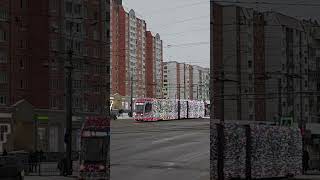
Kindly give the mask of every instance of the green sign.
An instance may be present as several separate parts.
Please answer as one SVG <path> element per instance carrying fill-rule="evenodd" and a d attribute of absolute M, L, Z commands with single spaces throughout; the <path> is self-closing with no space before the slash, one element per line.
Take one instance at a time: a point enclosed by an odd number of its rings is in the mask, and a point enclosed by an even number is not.
<path fill-rule="evenodd" d="M 46 122 L 48 122 L 48 116 L 43 116 L 35 115 L 35 119 L 39 121 Z"/>
<path fill-rule="evenodd" d="M 282 117 L 280 123 L 281 126 L 292 126 L 293 124 L 293 118 L 291 117 Z"/>

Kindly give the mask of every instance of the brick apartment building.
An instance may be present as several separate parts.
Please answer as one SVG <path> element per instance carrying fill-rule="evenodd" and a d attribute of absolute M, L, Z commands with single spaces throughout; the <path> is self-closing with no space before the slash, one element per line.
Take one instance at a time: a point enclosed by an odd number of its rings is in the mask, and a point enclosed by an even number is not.
<path fill-rule="evenodd" d="M 146 97 L 162 98 L 162 62 L 163 56 L 162 41 L 159 34 L 153 36 L 151 32 L 147 30 L 147 26 L 145 21 L 137 16 L 134 10 L 126 10 L 119 1 L 118 3 L 112 3 L 111 18 L 111 37 L 112 41 L 111 46 L 112 46 L 111 55 L 112 59 L 111 62 L 111 82 L 112 96 L 117 94 L 125 98 L 127 102 L 122 103 L 127 104 L 129 103 L 131 94 L 131 85 L 133 88 L 133 98 Z"/>
<path fill-rule="evenodd" d="M 73 82 L 73 106 L 74 116 L 82 116 L 88 114 L 100 114 L 105 111 L 106 99 L 108 103 L 109 85 L 109 79 L 108 75 L 109 69 L 109 33 L 110 5 L 109 1 L 101 0 L 80 1 L 60 0 L 31 0 L 27 1 L 5 0 L 0 0 L 0 70 L 0 104 L 1 108 L 10 107 L 17 102 L 23 99 L 30 103 L 37 114 L 42 114 L 48 116 L 49 122 L 43 125 L 44 138 L 50 133 L 64 132 L 65 115 L 64 117 L 65 101 L 65 87 L 66 81 L 65 65 L 69 61 L 68 52 L 72 50 Z M 56 147 L 52 149 L 63 150 L 63 136 L 58 139 L 48 139 L 48 145 L 52 141 Z M 49 115 L 53 112 L 62 114 L 59 118 Z M 50 147 L 43 147 L 45 151 Z M 54 123 L 49 127 L 47 124 Z"/>
<path fill-rule="evenodd" d="M 146 34 L 147 42 L 147 47 L 146 51 L 147 55 L 146 62 L 146 81 L 147 93 L 147 97 L 158 98 L 163 98 L 163 49 L 162 41 L 159 34 L 156 34 L 154 37 L 150 31 L 147 31 L 147 36 Z"/>

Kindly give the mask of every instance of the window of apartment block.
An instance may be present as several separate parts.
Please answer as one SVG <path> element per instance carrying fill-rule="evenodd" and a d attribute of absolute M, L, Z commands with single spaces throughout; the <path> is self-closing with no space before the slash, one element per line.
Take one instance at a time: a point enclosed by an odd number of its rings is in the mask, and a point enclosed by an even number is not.
<path fill-rule="evenodd" d="M 77 41 L 75 41 L 74 44 L 74 51 L 78 53 L 82 52 L 81 51 L 81 42 Z"/>
<path fill-rule="evenodd" d="M 25 81 L 24 80 L 20 80 L 19 83 L 19 87 L 20 89 L 24 89 L 25 87 Z"/>
<path fill-rule="evenodd" d="M 94 12 L 93 17 L 94 15 L 94 20 L 98 20 L 98 12 Z"/>
<path fill-rule="evenodd" d="M 93 40 L 99 40 L 99 35 L 96 29 L 95 31 L 94 29 L 93 34 Z"/>
<path fill-rule="evenodd" d="M 93 48 L 93 57 L 99 57 L 100 51 L 99 53 L 99 48 Z"/>
<path fill-rule="evenodd" d="M 7 32 L 5 31 L 0 29 L 0 41 L 7 41 Z"/>
<path fill-rule="evenodd" d="M 28 7 L 28 0 L 20 0 L 20 8 L 23 8 L 21 9 L 26 8 Z"/>
<path fill-rule="evenodd" d="M 58 102 L 57 97 L 51 96 L 50 99 L 50 107 L 54 109 L 58 107 Z"/>
<path fill-rule="evenodd" d="M 251 68 L 252 68 L 252 61 L 248 61 L 248 67 Z"/>
<path fill-rule="evenodd" d="M 25 63 L 23 57 L 20 57 L 19 63 L 19 67 L 20 69 L 24 69 L 25 67 Z"/>
<path fill-rule="evenodd" d="M 49 6 L 51 11 L 56 11 L 58 8 L 58 0 L 50 0 L 49 3 L 50 3 Z"/>
<path fill-rule="evenodd" d="M 7 97 L 6 96 L 0 95 L 0 105 L 6 105 L 7 101 Z"/>
<path fill-rule="evenodd" d="M 27 49 L 28 48 L 28 44 L 27 40 L 19 40 L 18 43 L 18 48 L 23 49 Z"/>
<path fill-rule="evenodd" d="M 81 15 L 81 6 L 82 5 L 78 4 L 74 6 L 74 13 L 77 15 Z"/>
<path fill-rule="evenodd" d="M 1 52 L 0 50 L 0 64 L 3 63 L 7 63 L 7 54 L 5 52 Z"/>
<path fill-rule="evenodd" d="M 66 7 L 66 13 L 71 14 L 72 14 L 72 2 L 66 2 L 65 6 L 66 5 L 65 9 Z"/>
<path fill-rule="evenodd" d="M 253 74 L 249 74 L 249 81 L 252 81 L 253 79 Z"/>
<path fill-rule="evenodd" d="M 8 10 L 4 8 L 0 8 L 0 22 L 1 20 L 4 21 L 8 20 Z"/>
<path fill-rule="evenodd" d="M 73 22 L 69 21 L 66 21 L 66 32 L 71 33 L 72 31 L 73 26 Z"/>
<path fill-rule="evenodd" d="M 7 83 L 7 73 L 5 72 L 0 72 L 0 84 L 3 83 Z"/>
<path fill-rule="evenodd" d="M 81 26 L 81 23 L 77 23 L 76 26 L 76 32 L 81 33 L 81 28 L 82 30 Z"/>

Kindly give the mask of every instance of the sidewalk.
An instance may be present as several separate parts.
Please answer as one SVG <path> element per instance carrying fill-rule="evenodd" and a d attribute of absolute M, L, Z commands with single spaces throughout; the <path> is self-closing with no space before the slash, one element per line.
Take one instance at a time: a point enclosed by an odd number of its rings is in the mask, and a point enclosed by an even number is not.
<path fill-rule="evenodd" d="M 127 113 L 123 113 L 123 114 L 117 117 L 117 119 L 122 120 L 120 119 L 124 119 L 128 120 L 133 119 L 132 117 L 129 117 Z"/>

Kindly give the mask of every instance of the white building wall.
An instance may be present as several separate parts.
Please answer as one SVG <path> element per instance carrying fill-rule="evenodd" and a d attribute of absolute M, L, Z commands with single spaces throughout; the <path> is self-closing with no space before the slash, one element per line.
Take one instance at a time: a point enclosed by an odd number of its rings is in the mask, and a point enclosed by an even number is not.
<path fill-rule="evenodd" d="M 177 83 L 177 62 L 168 62 L 164 63 L 164 98 L 172 99 L 176 99 L 178 98 Z"/>

